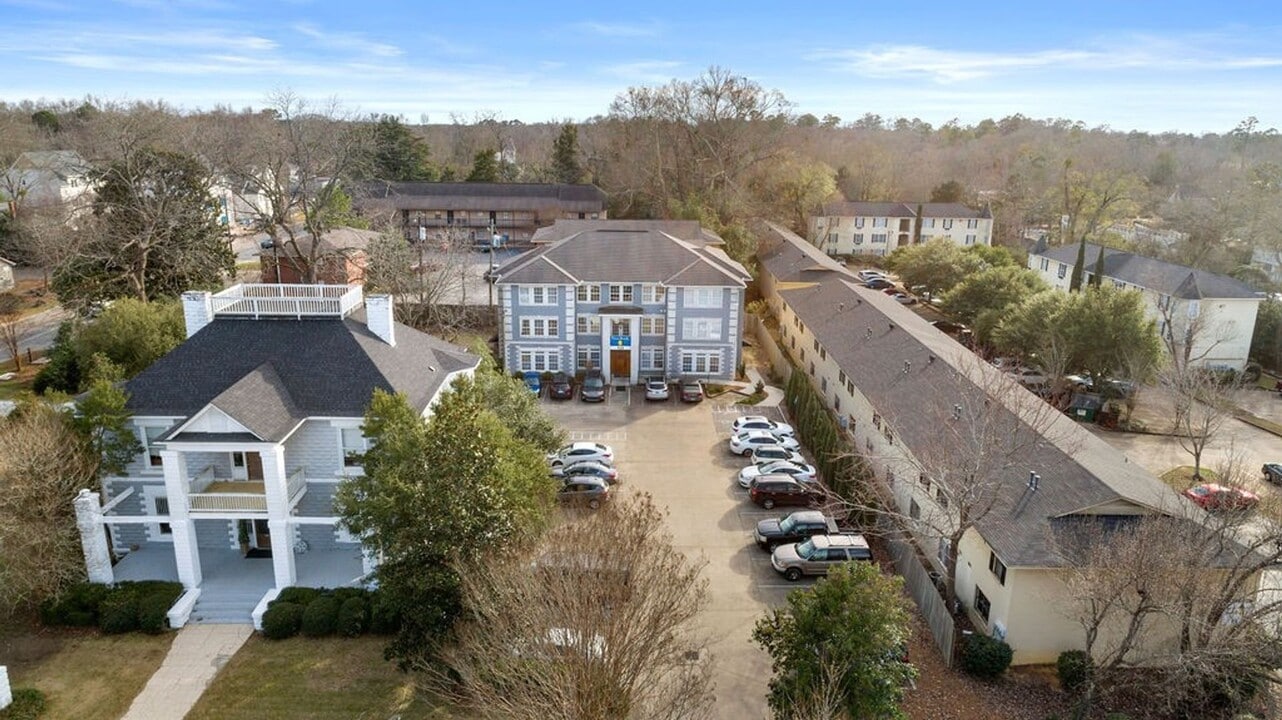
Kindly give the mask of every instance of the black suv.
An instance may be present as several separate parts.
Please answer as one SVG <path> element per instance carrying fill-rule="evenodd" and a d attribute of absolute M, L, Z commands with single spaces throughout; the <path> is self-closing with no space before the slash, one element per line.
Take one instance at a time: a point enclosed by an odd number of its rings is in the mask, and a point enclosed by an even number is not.
<path fill-rule="evenodd" d="M 820 489 L 809 483 L 802 483 L 787 475 L 762 475 L 755 480 L 749 490 L 750 499 L 755 504 L 766 509 L 771 509 L 777 506 L 810 506 L 820 501 L 823 497 Z"/>
<path fill-rule="evenodd" d="M 569 399 L 573 397 L 573 384 L 571 379 L 565 372 L 558 372 L 554 376 L 551 382 L 549 392 L 549 397 L 553 399 Z"/>
<path fill-rule="evenodd" d="M 580 400 L 586 402 L 603 402 L 605 399 L 605 385 L 604 380 L 599 370 L 589 370 L 580 389 Z"/>
<path fill-rule="evenodd" d="M 815 535 L 835 535 L 842 534 L 835 519 L 825 515 L 819 511 L 806 510 L 794 512 L 781 519 L 768 519 L 759 521 L 754 536 L 755 542 L 762 549 L 772 553 L 776 546 L 801 542 Z"/>

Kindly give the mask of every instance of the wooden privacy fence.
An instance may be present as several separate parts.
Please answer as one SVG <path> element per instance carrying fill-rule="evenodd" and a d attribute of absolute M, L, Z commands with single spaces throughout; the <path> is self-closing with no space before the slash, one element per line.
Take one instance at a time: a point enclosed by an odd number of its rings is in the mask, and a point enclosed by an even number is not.
<path fill-rule="evenodd" d="M 952 666 L 956 634 L 954 621 L 947 609 L 946 604 L 929 573 L 923 565 L 909 540 L 888 534 L 885 539 L 898 573 L 904 578 L 906 588 L 926 620 L 936 644 L 948 666 Z"/>

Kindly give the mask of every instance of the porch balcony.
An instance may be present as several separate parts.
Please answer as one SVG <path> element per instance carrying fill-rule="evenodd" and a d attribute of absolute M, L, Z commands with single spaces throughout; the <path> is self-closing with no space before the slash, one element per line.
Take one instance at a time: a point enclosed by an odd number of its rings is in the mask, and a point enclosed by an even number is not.
<path fill-rule="evenodd" d="M 246 512 L 267 513 L 266 487 L 264 481 L 255 481 L 216 477 L 214 466 L 208 466 L 189 481 L 188 510 L 194 515 L 205 513 Z M 286 496 L 291 507 L 306 491 L 305 468 L 299 467 L 288 476 L 286 486 Z"/>
<path fill-rule="evenodd" d="M 238 284 L 212 295 L 212 311 L 215 316 L 244 316 L 256 318 L 278 316 L 301 318 L 306 317 L 343 317 L 361 305 L 363 294 L 360 285 Z"/>

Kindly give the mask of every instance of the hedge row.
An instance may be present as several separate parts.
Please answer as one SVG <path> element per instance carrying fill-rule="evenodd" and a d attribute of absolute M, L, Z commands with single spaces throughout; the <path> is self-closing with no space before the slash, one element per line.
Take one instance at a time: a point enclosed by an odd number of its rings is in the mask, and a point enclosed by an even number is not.
<path fill-rule="evenodd" d="M 263 617 L 263 633 L 266 638 L 275 640 L 288 638 L 300 633 L 309 637 L 322 637 L 336 634 L 354 638 L 366 632 L 385 635 L 395 633 L 400 627 L 400 614 L 385 597 L 376 591 L 348 587 L 333 589 L 297 587 L 283 589 L 278 598 L 270 603 Z"/>
<path fill-rule="evenodd" d="M 804 372 L 797 369 L 790 376 L 785 393 L 785 402 L 794 421 L 799 438 L 808 446 L 815 456 L 816 468 L 832 490 L 840 496 L 850 497 L 858 481 L 866 477 L 866 470 L 855 449 L 844 435 L 835 418 Z"/>
<path fill-rule="evenodd" d="M 183 592 L 182 584 L 176 582 L 154 581 L 138 581 L 108 585 L 84 582 L 74 585 L 58 597 L 45 602 L 40 606 L 40 617 L 43 624 L 53 626 L 99 627 L 104 633 L 113 634 L 140 631 L 150 634 L 159 634 L 168 628 L 167 613 Z"/>

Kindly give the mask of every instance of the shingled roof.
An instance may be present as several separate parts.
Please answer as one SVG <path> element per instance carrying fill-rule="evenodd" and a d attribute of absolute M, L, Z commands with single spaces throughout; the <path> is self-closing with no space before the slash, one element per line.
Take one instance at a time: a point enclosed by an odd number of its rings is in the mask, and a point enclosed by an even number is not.
<path fill-rule="evenodd" d="M 917 208 L 921 207 L 922 217 L 937 218 L 992 218 L 991 212 L 987 207 L 977 210 L 960 203 L 867 202 L 855 201 L 853 202 L 833 202 L 823 205 L 823 214 L 829 216 L 852 217 L 890 217 L 911 218 L 916 216 Z"/>
<path fill-rule="evenodd" d="M 618 230 L 658 230 L 684 241 L 701 244 L 724 244 L 724 240 L 716 234 L 704 229 L 698 221 L 688 220 L 602 220 L 580 219 L 557 219 L 551 226 L 543 227 L 536 230 L 531 238 L 533 244 L 552 243 L 586 230 L 595 229 L 604 226 Z"/>
<path fill-rule="evenodd" d="M 750 274 L 718 248 L 686 241 L 656 229 L 618 228 L 610 225 L 616 221 L 598 221 L 596 228 L 584 230 L 545 246 L 537 247 L 497 269 L 498 284 L 576 284 L 580 282 L 657 283 L 673 286 L 724 286 L 745 287 Z"/>
<path fill-rule="evenodd" d="M 1124 251 L 1104 247 L 1104 276 L 1177 298 L 1188 299 L 1227 298 L 1255 298 L 1260 297 L 1252 288 L 1234 278 Z M 1076 243 L 1040 249 L 1034 249 L 1034 253 L 1071 266 L 1077 262 L 1079 247 Z M 1101 246 L 1087 242 L 1085 271 L 1093 273 Z"/>
<path fill-rule="evenodd" d="M 775 279 L 784 282 L 813 282 L 837 275 L 853 280 L 857 277 L 840 262 L 822 252 L 818 248 L 772 222 L 762 221 L 754 227 L 761 245 L 757 257 Z"/>
<path fill-rule="evenodd" d="M 191 417 L 211 403 L 265 440 L 278 441 L 305 417 L 362 417 L 375 389 L 405 393 L 413 407 L 423 411 L 451 373 L 478 365 L 479 359 L 460 348 L 403 325 L 396 324 L 396 346 L 389 345 L 367 329 L 362 311 L 343 318 L 294 319 L 284 318 L 254 319 L 217 318 L 126 384 L 129 412 L 138 416 Z"/>
<path fill-rule="evenodd" d="M 909 453 L 951 452 L 939 443 L 958 442 L 967 435 L 942 432 L 939 423 L 950 417 L 955 403 L 990 412 L 995 427 L 1019 427 L 1042 436 L 1027 447 L 1026 456 L 1015 459 L 999 482 L 994 507 L 976 523 L 977 530 L 1008 566 L 1054 567 L 1065 561 L 1051 539 L 1054 519 L 1091 514 L 1092 508 L 1132 506 L 1135 512 L 1157 511 L 1187 515 L 1194 511 L 1175 492 L 1074 421 L 1048 408 L 1045 403 L 890 297 L 835 276 L 813 284 L 780 288 L 780 295 L 859 390 L 884 417 L 896 439 Z M 1037 491 L 1029 491 L 1027 483 L 1030 471 L 1041 476 Z M 785 253 L 778 253 L 772 262 L 778 263 Z M 770 271 L 772 259 L 762 261 Z"/>

